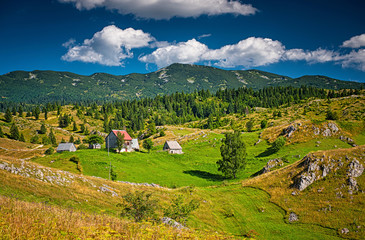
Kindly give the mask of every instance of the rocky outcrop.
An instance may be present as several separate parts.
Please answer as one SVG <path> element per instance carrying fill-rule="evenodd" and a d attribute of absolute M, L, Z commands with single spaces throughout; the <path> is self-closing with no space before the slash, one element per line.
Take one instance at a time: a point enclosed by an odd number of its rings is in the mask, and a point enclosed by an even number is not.
<path fill-rule="evenodd" d="M 280 159 L 272 159 L 267 162 L 266 167 L 265 165 L 261 171 L 261 174 L 266 173 L 270 171 L 271 171 L 271 169 L 277 166 L 281 166 L 283 165 L 283 161 Z"/>
<path fill-rule="evenodd" d="M 339 169 L 344 169 L 347 165 L 347 179 L 346 183 L 348 186 L 350 195 L 354 191 L 358 191 L 359 189 L 357 183 L 356 178 L 362 175 L 364 171 L 364 167 L 357 159 L 353 158 L 352 160 L 346 156 L 347 157 L 343 160 L 340 158 L 336 159 L 329 157 L 324 156 L 319 157 L 312 154 L 309 154 L 302 160 L 301 167 L 304 167 L 303 171 L 298 174 L 294 179 L 294 184 L 291 186 L 301 191 L 302 191 L 312 184 L 316 181 L 324 178 L 331 173 L 335 174 Z"/>
<path fill-rule="evenodd" d="M 283 129 L 282 133 L 280 134 L 287 137 L 290 138 L 297 129 L 294 125 L 291 125 L 287 127 L 288 128 Z"/>

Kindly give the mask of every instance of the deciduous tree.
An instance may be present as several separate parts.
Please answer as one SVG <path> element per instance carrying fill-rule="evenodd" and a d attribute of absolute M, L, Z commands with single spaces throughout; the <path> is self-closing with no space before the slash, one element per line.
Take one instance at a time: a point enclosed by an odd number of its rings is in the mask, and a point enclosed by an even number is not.
<path fill-rule="evenodd" d="M 231 178 L 236 178 L 238 172 L 245 168 L 246 160 L 246 149 L 245 144 L 241 135 L 239 132 L 227 133 L 226 132 L 225 137 L 222 141 L 223 143 L 220 148 L 222 159 L 216 162 L 219 166 L 218 171 L 221 171 L 226 177 Z"/>

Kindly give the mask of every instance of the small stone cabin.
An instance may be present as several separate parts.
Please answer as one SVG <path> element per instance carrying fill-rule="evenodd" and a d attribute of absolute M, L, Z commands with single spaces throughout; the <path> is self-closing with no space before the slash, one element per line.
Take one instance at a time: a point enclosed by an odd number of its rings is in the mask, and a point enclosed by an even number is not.
<path fill-rule="evenodd" d="M 56 150 L 58 153 L 66 151 L 71 152 L 75 152 L 76 150 L 76 148 L 74 144 L 72 143 L 60 143 L 57 148 Z"/>
<path fill-rule="evenodd" d="M 105 139 L 106 148 L 116 148 L 118 147 L 117 142 L 117 137 L 119 132 L 122 135 L 124 135 L 124 142 L 125 140 L 124 148 L 128 150 L 129 149 L 131 149 L 132 141 L 132 139 L 128 133 L 124 130 L 112 130 L 109 134 Z"/>
<path fill-rule="evenodd" d="M 176 141 L 166 141 L 163 148 L 164 151 L 168 151 L 171 154 L 183 154 L 182 149 L 182 148 L 178 142 Z"/>

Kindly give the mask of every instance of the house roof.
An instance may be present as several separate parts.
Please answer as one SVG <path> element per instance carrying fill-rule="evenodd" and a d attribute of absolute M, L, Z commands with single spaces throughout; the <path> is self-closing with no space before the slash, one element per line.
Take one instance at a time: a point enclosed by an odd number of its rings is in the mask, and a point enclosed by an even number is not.
<path fill-rule="evenodd" d="M 124 140 L 131 141 L 132 139 L 128 133 L 124 130 L 112 130 L 112 132 L 116 135 L 114 136 L 118 136 L 118 133 L 122 134 L 123 136 L 124 134 Z"/>
<path fill-rule="evenodd" d="M 76 148 L 73 143 L 60 143 L 57 148 L 57 151 L 67 151 L 72 149 L 76 149 Z"/>
<path fill-rule="evenodd" d="M 169 149 L 174 150 L 182 150 L 182 148 L 178 142 L 176 141 L 166 141 L 166 145 L 167 144 Z"/>

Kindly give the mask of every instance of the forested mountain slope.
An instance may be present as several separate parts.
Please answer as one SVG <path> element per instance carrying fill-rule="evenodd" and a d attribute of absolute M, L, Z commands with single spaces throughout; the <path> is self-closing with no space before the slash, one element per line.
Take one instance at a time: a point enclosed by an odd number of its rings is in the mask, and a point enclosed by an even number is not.
<path fill-rule="evenodd" d="M 155 72 L 144 74 L 135 73 L 123 76 L 119 76 L 103 73 L 98 73 L 88 76 L 79 75 L 74 73 L 67 72 L 47 71 L 34 71 L 30 72 L 22 71 L 16 71 L 0 76 L 0 97 L 4 101 L 35 103 L 54 101 L 64 101 L 68 102 L 77 101 L 92 101 L 97 100 L 108 101 L 120 99 L 133 99 L 181 92 L 190 93 L 194 91 L 203 89 L 215 92 L 220 89 L 244 87 L 251 88 L 255 90 L 271 86 L 289 86 L 300 87 L 301 85 L 312 86 L 328 89 L 342 89 L 346 88 L 359 89 L 364 87 L 364 83 L 351 82 L 338 80 L 322 76 L 304 76 L 299 78 L 293 79 L 289 77 L 256 70 L 245 70 L 247 71 L 235 70 L 229 71 L 211 67 L 194 65 L 180 64 L 173 64 Z"/>

